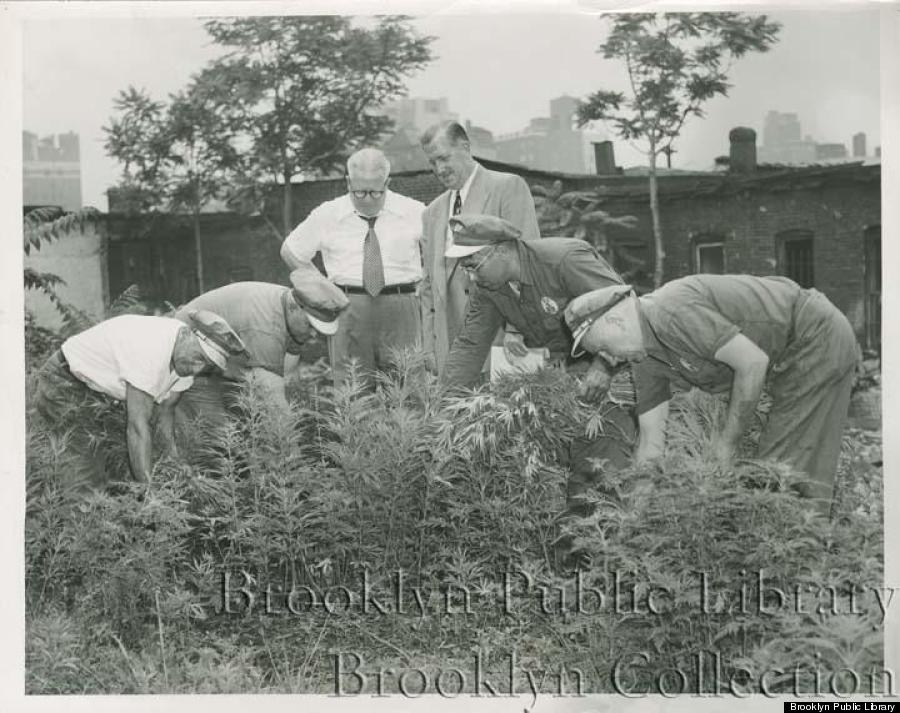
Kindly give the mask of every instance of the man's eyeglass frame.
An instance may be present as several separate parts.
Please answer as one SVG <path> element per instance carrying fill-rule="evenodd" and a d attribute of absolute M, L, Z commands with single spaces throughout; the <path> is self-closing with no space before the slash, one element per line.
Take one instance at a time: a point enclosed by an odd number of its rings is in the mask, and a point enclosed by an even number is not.
<path fill-rule="evenodd" d="M 383 189 L 377 190 L 358 190 L 353 188 L 350 182 L 350 177 L 346 176 L 347 184 L 349 192 L 358 200 L 362 200 L 368 197 L 373 200 L 377 200 L 383 197 L 386 192 L 390 178 L 386 178 Z"/>
<path fill-rule="evenodd" d="M 474 265 L 465 265 L 460 262 L 460 266 L 465 272 L 471 276 L 476 275 L 478 271 L 491 256 L 493 254 L 495 246 L 490 246 L 478 252 L 482 252 L 481 259 Z"/>

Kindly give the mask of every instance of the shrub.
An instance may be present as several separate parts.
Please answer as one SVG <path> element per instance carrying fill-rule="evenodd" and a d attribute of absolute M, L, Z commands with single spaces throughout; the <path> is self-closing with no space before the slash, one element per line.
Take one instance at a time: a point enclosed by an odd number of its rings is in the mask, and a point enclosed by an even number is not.
<path fill-rule="evenodd" d="M 593 408 L 574 399 L 572 377 L 552 369 L 463 396 L 448 394 L 407 354 L 372 393 L 355 380 L 335 392 L 315 383 L 296 384 L 290 413 L 279 412 L 252 383 L 241 396 L 241 416 L 219 435 L 189 429 L 183 436 L 202 452 L 191 470 L 166 461 L 156 465 L 152 486 L 74 501 L 50 486 L 30 491 L 26 527 L 26 580 L 29 627 L 29 690 L 35 692 L 124 691 L 147 692 L 333 692 L 331 651 L 360 651 L 370 664 L 390 667 L 455 665 L 471 668 L 473 652 L 482 652 L 485 668 L 498 671 L 513 650 L 524 667 L 581 669 L 587 691 L 613 691 L 611 672 L 624 653 L 646 651 L 646 665 L 630 668 L 623 685 L 649 690 L 666 667 L 714 666 L 707 652 L 718 652 L 726 677 L 740 668 L 804 665 L 869 667 L 880 664 L 880 621 L 871 597 L 861 600 L 857 617 L 804 612 L 779 604 L 774 589 L 881 584 L 881 511 L 866 495 L 879 489 L 877 466 L 849 478 L 861 456 L 849 450 L 843 466 L 853 501 L 832 524 L 811 514 L 790 488 L 799 476 L 782 465 L 746 460 L 724 469 L 704 457 L 704 444 L 719 425 L 721 403 L 693 393 L 674 403 L 668 454 L 658 467 L 603 473 L 594 516 L 567 526 L 594 558 L 581 575 L 560 570 L 548 550 L 560 533 L 566 450 L 571 439 L 604 425 Z M 408 597 L 406 613 L 365 611 L 359 602 L 331 614 L 322 606 L 322 594 L 343 584 L 358 594 L 362 576 L 385 603 L 401 569 L 408 588 L 418 587 L 428 607 L 421 613 Z M 61 458 L 60 448 L 34 427 L 29 433 L 29 468 L 51 477 Z M 614 593 L 615 583 L 644 606 L 618 608 L 608 594 L 605 606 L 583 611 L 573 608 L 578 587 Z M 651 587 L 666 591 L 655 614 L 645 604 Z M 760 599 L 753 593 L 760 571 L 769 595 Z M 285 604 L 299 591 L 302 611 L 290 613 Z M 454 593 L 452 613 L 437 601 L 448 592 Z M 702 606 L 700 583 L 706 582 L 708 606 Z M 463 612 L 463 590 L 471 595 L 470 610 Z M 231 580 L 230 598 L 223 598 L 226 578 Z M 791 683 L 772 679 L 773 689 Z"/>

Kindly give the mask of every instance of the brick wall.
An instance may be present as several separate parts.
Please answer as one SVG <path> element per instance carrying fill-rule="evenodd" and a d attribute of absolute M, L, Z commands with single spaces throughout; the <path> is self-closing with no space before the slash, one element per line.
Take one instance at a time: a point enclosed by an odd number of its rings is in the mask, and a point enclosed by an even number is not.
<path fill-rule="evenodd" d="M 777 234 L 789 230 L 809 230 L 813 237 L 815 285 L 848 315 L 859 335 L 864 332 L 864 232 L 880 223 L 880 168 L 851 166 L 838 168 L 782 171 L 742 178 L 722 174 L 667 176 L 660 178 L 661 218 L 666 250 L 664 273 L 666 281 L 695 272 L 694 245 L 705 236 L 723 240 L 726 272 L 763 275 L 778 273 Z M 112 218 L 110 231 L 109 290 L 113 297 L 132 282 L 143 282 L 169 301 L 182 302 L 195 296 L 193 235 L 190 220 L 183 216 L 143 216 L 137 219 Z M 288 273 L 280 258 L 280 208 L 276 191 L 265 218 L 247 218 L 231 214 L 202 215 L 203 248 L 206 290 L 243 278 L 286 284 Z M 612 246 L 627 246 L 648 246 L 649 270 L 652 274 L 652 232 L 645 178 L 629 176 L 573 176 L 530 170 L 484 161 L 487 168 L 518 172 L 531 185 L 549 186 L 558 179 L 566 190 L 594 190 L 606 196 L 602 209 L 614 215 L 633 215 L 639 219 L 637 229 L 610 228 L 607 235 Z M 297 183 L 293 187 L 293 223 L 298 224 L 319 204 L 345 193 L 344 178 Z M 409 171 L 392 175 L 391 189 L 427 204 L 444 190 L 430 171 Z"/>
<path fill-rule="evenodd" d="M 797 230 L 810 231 L 813 241 L 814 285 L 847 315 L 859 335 L 863 334 L 865 326 L 864 301 L 864 235 L 867 229 L 880 224 L 880 181 L 853 181 L 776 191 L 757 188 L 717 195 L 673 198 L 662 201 L 660 213 L 665 246 L 664 279 L 669 280 L 696 272 L 694 248 L 698 240 L 723 240 L 726 272 L 762 275 L 779 274 L 778 237 L 783 231 Z M 652 246 L 652 226 L 647 201 L 632 198 L 612 198 L 602 207 L 615 215 L 632 214 L 640 220 L 636 231 L 614 231 L 612 238 L 617 241 L 642 241 Z"/>

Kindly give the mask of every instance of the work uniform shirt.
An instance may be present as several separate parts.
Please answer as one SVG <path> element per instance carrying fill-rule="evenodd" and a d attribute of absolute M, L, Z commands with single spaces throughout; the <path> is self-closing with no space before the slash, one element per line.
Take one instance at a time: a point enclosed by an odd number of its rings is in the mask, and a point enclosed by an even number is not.
<path fill-rule="evenodd" d="M 732 385 L 734 373 L 731 367 L 715 358 L 715 352 L 741 332 L 770 358 L 770 371 L 777 370 L 791 340 L 795 307 L 807 292 L 785 277 L 757 277 L 745 275 L 694 275 L 672 281 L 640 299 L 644 337 L 649 357 L 633 366 L 638 413 L 644 413 L 671 398 L 673 384 L 689 384 L 713 393 L 728 391 Z"/>
<path fill-rule="evenodd" d="M 526 347 L 547 347 L 551 353 L 568 354 L 572 345 L 571 334 L 564 322 L 564 310 L 570 300 L 592 290 L 621 283 L 621 279 L 591 245 L 581 239 L 545 238 L 538 241 L 516 241 L 521 267 L 518 294 L 508 283 L 496 291 L 479 285 L 471 296 L 463 327 L 452 346 L 447 360 L 446 377 L 450 383 L 470 386 L 476 383 L 495 334 L 505 322 L 515 327 L 523 336 Z"/>
<path fill-rule="evenodd" d="M 193 377 L 179 376 L 171 365 L 176 338 L 185 325 L 178 320 L 164 317 L 123 315 L 102 322 L 66 340 L 61 347 L 72 374 L 94 390 L 121 401 L 126 400 L 128 384 L 150 395 L 159 404 L 171 393 L 187 390 L 193 383 Z"/>
<path fill-rule="evenodd" d="M 325 271 L 336 285 L 362 287 L 363 248 L 369 225 L 356 213 L 350 195 L 346 194 L 320 205 L 288 235 L 283 245 L 299 262 L 310 263 L 317 252 L 321 252 Z M 421 202 L 387 190 L 384 205 L 374 225 L 380 248 L 386 286 L 418 282 L 422 277 L 422 264 L 420 250 L 422 231 L 422 217 L 425 207 Z"/>
<path fill-rule="evenodd" d="M 211 311 L 224 319 L 243 341 L 249 354 L 242 366 L 265 369 L 282 377 L 285 354 L 299 354 L 302 346 L 289 334 L 287 321 L 288 315 L 286 300 L 291 300 L 290 288 L 272 283 L 247 281 L 234 283 L 204 293 L 182 307 L 176 312 L 175 317 L 186 324 L 190 323 L 188 315 L 192 309 L 202 309 Z M 306 320 L 300 311 L 292 311 L 300 318 Z M 309 325 L 301 325 L 309 330 Z"/>

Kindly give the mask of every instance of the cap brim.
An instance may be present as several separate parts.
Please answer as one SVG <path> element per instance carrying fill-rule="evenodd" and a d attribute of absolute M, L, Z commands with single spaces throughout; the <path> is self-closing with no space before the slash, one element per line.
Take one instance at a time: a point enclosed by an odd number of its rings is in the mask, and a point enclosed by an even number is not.
<path fill-rule="evenodd" d="M 338 331 L 339 321 L 337 319 L 328 322 L 318 319 L 307 312 L 306 316 L 311 326 L 318 332 L 327 336 L 332 336 Z"/>
<path fill-rule="evenodd" d="M 570 353 L 572 357 L 579 357 L 585 353 L 585 350 L 578 351 L 578 348 L 583 338 L 586 334 L 594 320 L 592 319 L 588 319 L 581 323 L 573 332 L 573 345 Z"/>
<path fill-rule="evenodd" d="M 213 344 L 203 334 L 195 333 L 197 336 L 197 340 L 207 359 L 224 372 L 227 364 L 227 355 Z"/>
<path fill-rule="evenodd" d="M 489 246 L 486 245 L 470 246 L 458 245 L 454 243 L 445 251 L 444 256 L 448 258 L 459 258 L 471 255 Z"/>

